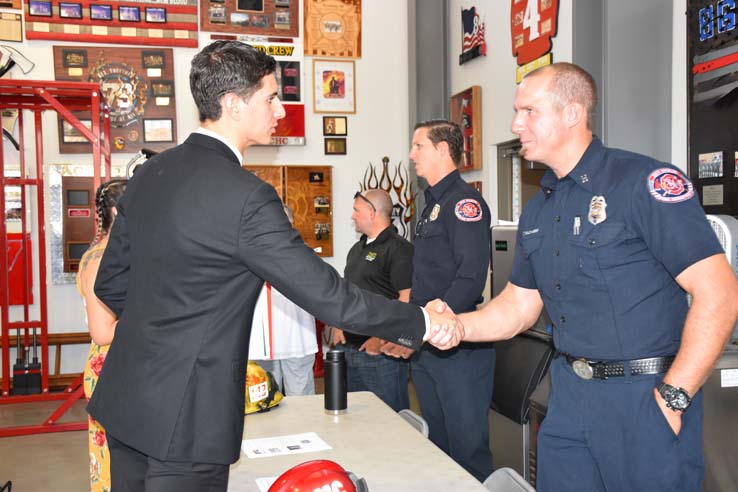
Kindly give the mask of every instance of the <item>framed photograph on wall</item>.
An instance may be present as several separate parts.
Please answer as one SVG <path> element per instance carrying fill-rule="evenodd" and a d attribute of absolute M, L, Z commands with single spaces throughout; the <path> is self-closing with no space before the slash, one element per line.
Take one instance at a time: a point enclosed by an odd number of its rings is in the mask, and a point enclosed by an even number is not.
<path fill-rule="evenodd" d="M 462 160 L 459 171 L 463 172 L 482 169 L 483 160 L 482 141 L 481 86 L 473 86 L 450 97 L 450 119 L 460 126 L 463 136 Z"/>
<path fill-rule="evenodd" d="M 346 146 L 346 138 L 324 138 L 324 155 L 346 155 L 347 151 Z"/>
<path fill-rule="evenodd" d="M 88 143 L 88 140 L 71 124 L 65 120 L 61 120 L 62 123 L 61 128 L 61 139 L 63 143 Z M 84 119 L 79 119 L 83 126 L 90 130 L 92 129 L 92 121 Z"/>
<path fill-rule="evenodd" d="M 356 112 L 355 81 L 355 65 L 353 60 L 321 60 L 313 59 L 314 113 L 348 113 L 352 114 Z"/>
<path fill-rule="evenodd" d="M 31 16 L 37 16 L 52 17 L 52 5 L 50 1 L 30 0 L 29 5 L 28 14 Z"/>
<path fill-rule="evenodd" d="M 323 116 L 323 136 L 347 136 L 347 117 L 343 116 Z"/>
<path fill-rule="evenodd" d="M 139 7 L 133 6 L 118 6 L 118 14 L 119 21 L 124 22 L 140 22 L 140 11 Z"/>
<path fill-rule="evenodd" d="M 112 5 L 92 4 L 91 3 L 90 7 L 90 20 L 99 20 L 112 21 Z"/>
<path fill-rule="evenodd" d="M 143 123 L 144 133 L 144 142 L 173 142 L 173 123 L 171 119 L 144 119 Z"/>
<path fill-rule="evenodd" d="M 145 7 L 145 21 L 151 23 L 166 23 L 167 19 L 166 10 L 165 8 L 153 7 Z"/>
<path fill-rule="evenodd" d="M 80 19 L 83 17 L 82 12 L 82 5 L 79 3 L 73 3 L 59 2 L 59 14 L 60 18 L 67 18 Z"/>

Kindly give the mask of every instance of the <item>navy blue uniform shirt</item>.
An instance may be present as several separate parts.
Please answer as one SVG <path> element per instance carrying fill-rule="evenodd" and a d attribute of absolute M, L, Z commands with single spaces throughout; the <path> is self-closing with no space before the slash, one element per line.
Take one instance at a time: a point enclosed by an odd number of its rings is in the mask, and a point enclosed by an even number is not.
<path fill-rule="evenodd" d="M 568 175 L 558 180 L 549 168 L 541 181 L 542 190 L 527 204 L 520 220 L 511 283 L 524 288 L 538 289 L 554 325 L 554 341 L 558 350 L 580 357 L 598 360 L 624 360 L 677 354 L 688 307 L 685 293 L 673 279 L 692 264 L 723 251 L 705 216 L 692 185 L 676 167 L 631 152 L 607 148 L 595 137 L 577 165 Z"/>
<path fill-rule="evenodd" d="M 439 298 L 445 301 L 455 313 L 474 311 L 476 305 L 482 302 L 482 292 L 486 283 L 490 252 L 490 214 L 488 206 L 480 194 L 461 178 L 459 171 L 455 170 L 433 186 L 425 190 L 426 205 L 418 222 L 414 239 L 413 277 L 410 303 L 422 306 L 434 299 Z"/>

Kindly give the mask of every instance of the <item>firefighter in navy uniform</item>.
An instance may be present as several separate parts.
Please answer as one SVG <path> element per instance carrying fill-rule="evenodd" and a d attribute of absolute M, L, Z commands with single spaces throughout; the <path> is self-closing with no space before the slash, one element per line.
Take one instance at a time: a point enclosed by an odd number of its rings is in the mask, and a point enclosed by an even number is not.
<path fill-rule="evenodd" d="M 419 305 L 440 297 L 455 313 L 472 312 L 481 301 L 489 267 L 490 211 L 480 193 L 462 179 L 457 168 L 461 159 L 464 138 L 457 124 L 444 120 L 433 120 L 416 124 L 410 157 L 414 162 L 417 175 L 426 179 L 430 186 L 425 191 L 426 204 L 418 222 L 414 239 L 413 277 L 410 302 Z M 412 377 L 422 414 L 429 424 L 429 439 L 479 480 L 483 481 L 492 471 L 492 459 L 489 443 L 488 411 L 492 393 L 495 353 L 491 344 L 464 344 L 445 352 L 424 346 L 413 358 L 411 365 Z"/>
<path fill-rule="evenodd" d="M 592 111 L 596 104 L 596 88 L 590 75 L 574 64 L 557 63 L 528 74 L 517 90 L 512 131 L 519 134 L 525 158 L 546 164 L 549 168 L 541 182 L 542 190 L 527 204 L 520 221 L 515 259 L 510 282 L 500 295 L 478 312 L 461 316 L 468 340 L 507 339 L 534 324 L 544 304 L 554 324 L 554 342 L 558 353 L 551 366 L 551 396 L 546 417 L 538 434 L 538 491 L 700 491 L 703 474 L 702 443 L 702 395 L 699 390 L 720 355 L 737 319 L 738 284 L 697 199 L 692 184 L 677 168 L 634 153 L 606 148 L 591 132 Z M 690 308 L 685 291 L 694 297 Z"/>

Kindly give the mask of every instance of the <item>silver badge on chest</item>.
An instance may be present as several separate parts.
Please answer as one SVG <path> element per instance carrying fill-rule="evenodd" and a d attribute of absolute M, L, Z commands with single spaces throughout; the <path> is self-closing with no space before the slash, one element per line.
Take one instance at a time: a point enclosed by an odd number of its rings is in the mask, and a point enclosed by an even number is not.
<path fill-rule="evenodd" d="M 607 204 L 605 196 L 593 196 L 590 202 L 588 216 L 588 220 L 591 224 L 596 225 L 605 221 L 607 218 L 606 210 Z"/>
<path fill-rule="evenodd" d="M 430 214 L 430 221 L 435 221 L 438 217 L 441 209 L 440 204 L 435 204 Z"/>

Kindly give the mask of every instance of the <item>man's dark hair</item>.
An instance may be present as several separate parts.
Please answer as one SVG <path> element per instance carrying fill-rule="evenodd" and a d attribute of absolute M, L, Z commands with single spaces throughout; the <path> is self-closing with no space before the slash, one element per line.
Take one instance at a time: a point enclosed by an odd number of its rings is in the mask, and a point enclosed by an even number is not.
<path fill-rule="evenodd" d="M 451 121 L 443 119 L 433 119 L 421 122 L 415 125 L 414 130 L 422 128 L 428 128 L 428 139 L 436 146 L 441 142 L 447 142 L 450 155 L 456 167 L 460 164 L 463 150 L 463 136 L 459 125 Z"/>
<path fill-rule="evenodd" d="M 241 97 L 246 99 L 261 88 L 261 82 L 263 77 L 274 72 L 276 65 L 274 58 L 244 43 L 237 41 L 215 41 L 199 52 L 192 60 L 190 75 L 190 89 L 198 109 L 200 121 L 210 120 L 217 121 L 221 116 L 221 98 L 228 93 L 234 93 Z"/>

